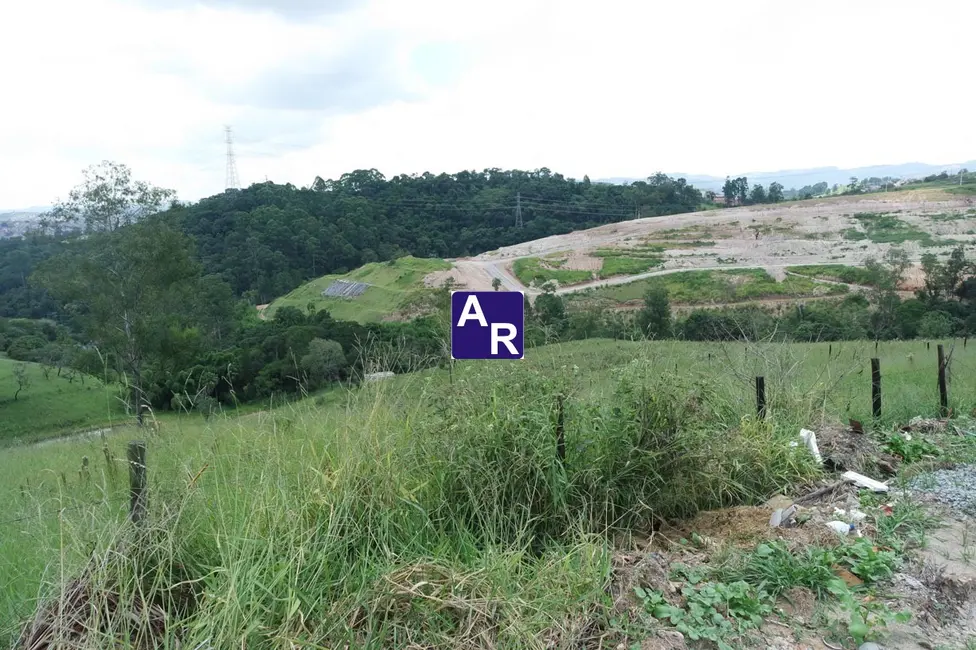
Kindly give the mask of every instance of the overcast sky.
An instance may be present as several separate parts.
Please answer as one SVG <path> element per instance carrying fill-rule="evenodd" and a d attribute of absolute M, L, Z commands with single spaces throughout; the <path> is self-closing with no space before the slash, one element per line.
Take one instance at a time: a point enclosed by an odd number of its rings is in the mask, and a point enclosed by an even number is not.
<path fill-rule="evenodd" d="M 377 168 L 386 175 L 490 168 L 549 168 L 573 177 L 646 176 L 657 171 L 715 174 L 833 165 L 842 167 L 914 161 L 945 164 L 976 158 L 971 37 L 976 5 L 972 0 L 845 0 L 812 2 L 695 0 L 34 0 L 5 3 L 0 29 L 0 209 L 50 204 L 81 180 L 81 169 L 106 158 L 129 165 L 137 178 L 176 189 L 181 199 L 195 200 L 224 190 L 224 124 L 234 128 L 242 184 L 268 180 L 302 186 L 359 168 Z"/>

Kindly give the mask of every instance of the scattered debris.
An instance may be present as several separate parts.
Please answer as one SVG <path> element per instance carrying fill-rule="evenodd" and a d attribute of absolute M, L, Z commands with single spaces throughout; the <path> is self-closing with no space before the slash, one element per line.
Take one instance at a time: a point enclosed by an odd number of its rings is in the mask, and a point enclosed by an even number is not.
<path fill-rule="evenodd" d="M 852 484 L 852 480 L 844 479 L 817 489 L 794 500 L 794 504 L 807 504 L 815 502 L 826 496 L 831 495 L 837 492 L 845 486 Z"/>
<path fill-rule="evenodd" d="M 824 460 L 824 468 L 830 471 L 853 471 L 869 475 L 878 474 L 888 476 L 896 473 L 899 460 L 882 448 L 878 440 L 873 436 L 864 433 L 859 422 L 853 420 L 851 428 L 833 427 L 824 427 L 818 434 L 817 441 Z"/>
<path fill-rule="evenodd" d="M 810 451 L 819 464 L 823 464 L 823 459 L 818 448 L 816 436 L 815 432 L 805 429 L 801 429 L 799 434 L 801 439 Z"/>
<path fill-rule="evenodd" d="M 770 519 L 770 527 L 776 528 L 779 527 L 789 527 L 796 524 L 794 518 L 797 512 L 797 506 L 792 505 L 785 509 L 776 509 Z"/>
<path fill-rule="evenodd" d="M 855 526 L 842 521 L 834 520 L 832 521 L 826 522 L 826 526 L 838 533 L 842 535 L 847 535 L 855 529 Z"/>
<path fill-rule="evenodd" d="M 923 418 L 920 416 L 916 416 L 909 421 L 908 425 L 902 426 L 900 430 L 903 432 L 915 431 L 924 433 L 929 432 L 944 432 L 948 425 L 948 419 Z"/>
<path fill-rule="evenodd" d="M 848 471 L 843 474 L 842 477 L 853 482 L 857 486 L 870 489 L 876 492 L 888 492 L 888 485 L 852 471 Z"/>
<path fill-rule="evenodd" d="M 843 517 L 854 524 L 858 524 L 866 519 L 867 515 L 856 508 L 852 508 L 849 513 L 845 510 L 840 508 L 834 508 L 834 515 L 837 517 Z"/>

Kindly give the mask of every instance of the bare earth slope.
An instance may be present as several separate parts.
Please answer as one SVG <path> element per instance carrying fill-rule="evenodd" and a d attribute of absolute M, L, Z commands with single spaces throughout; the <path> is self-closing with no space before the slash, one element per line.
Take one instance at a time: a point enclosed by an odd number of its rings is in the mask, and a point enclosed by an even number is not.
<path fill-rule="evenodd" d="M 475 257 L 453 260 L 453 269 L 426 276 L 428 286 L 440 285 L 449 276 L 469 290 L 491 290 L 492 278 L 500 278 L 503 289 L 524 291 L 530 295 L 540 293 L 537 287 L 526 287 L 514 274 L 512 266 L 517 258 L 550 256 L 572 252 L 576 255 L 617 250 L 619 254 L 651 245 L 664 247 L 663 264 L 647 272 L 588 281 L 559 288 L 558 293 L 568 293 L 594 287 L 627 283 L 644 278 L 689 270 L 764 268 L 776 279 L 782 279 L 788 266 L 819 264 L 861 265 L 866 258 L 881 255 L 895 243 L 917 261 L 924 252 L 942 253 L 959 244 L 976 244 L 976 208 L 973 198 L 928 191 L 913 191 L 830 198 L 774 205 L 761 205 L 638 219 L 545 238 L 492 251 Z M 888 226 L 877 220 L 884 214 L 889 220 Z"/>

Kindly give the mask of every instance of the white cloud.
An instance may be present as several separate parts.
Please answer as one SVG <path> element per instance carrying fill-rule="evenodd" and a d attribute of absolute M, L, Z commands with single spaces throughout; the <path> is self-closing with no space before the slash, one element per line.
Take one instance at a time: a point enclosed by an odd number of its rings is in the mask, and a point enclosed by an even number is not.
<path fill-rule="evenodd" d="M 203 3 L 107 0 L 35 0 L 11 10 L 0 25 L 0 57 L 15 64 L 0 67 L 4 119 L 0 123 L 0 208 L 47 203 L 79 181 L 81 168 L 105 158 L 129 164 L 137 176 L 178 190 L 182 198 L 195 199 L 223 188 L 223 123 L 235 125 L 241 180 L 309 183 L 314 176 L 334 177 L 356 168 L 375 167 L 388 174 L 500 167 L 546 167 L 573 176 L 647 175 L 659 169 L 718 174 L 825 165 L 849 166 L 915 160 L 946 163 L 976 158 L 976 135 L 964 125 L 973 94 L 966 84 L 967 27 L 976 20 L 976 6 L 967 1 L 823 3 L 811 5 L 754 0 L 737 3 L 701 0 L 683 2 L 512 0 L 485 2 L 446 0 L 344 0 L 327 4 L 288 0 L 207 0 Z M 432 51 L 458 54 L 458 63 L 426 59 L 419 70 L 412 52 L 432 44 L 445 45 Z"/>

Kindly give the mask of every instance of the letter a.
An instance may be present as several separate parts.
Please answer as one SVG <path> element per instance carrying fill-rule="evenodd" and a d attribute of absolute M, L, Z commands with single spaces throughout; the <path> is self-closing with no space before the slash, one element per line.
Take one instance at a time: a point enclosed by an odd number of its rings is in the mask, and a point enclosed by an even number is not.
<path fill-rule="evenodd" d="M 469 295 L 457 324 L 458 327 L 463 327 L 467 320 L 477 320 L 482 327 L 487 327 L 488 324 L 476 295 Z"/>

